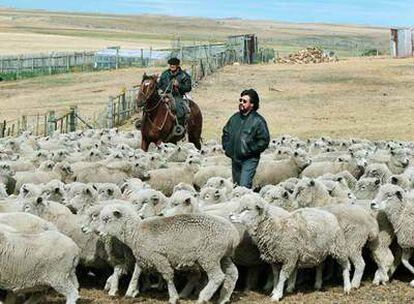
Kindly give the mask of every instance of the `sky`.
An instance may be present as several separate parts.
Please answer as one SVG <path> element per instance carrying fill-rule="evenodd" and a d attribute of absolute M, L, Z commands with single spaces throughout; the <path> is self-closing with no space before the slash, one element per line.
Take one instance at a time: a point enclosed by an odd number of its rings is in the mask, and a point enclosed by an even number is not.
<path fill-rule="evenodd" d="M 414 0 L 395 0 L 312 0 L 237 0 L 211 0 L 207 1 L 195 0 L 72 0 L 65 1 L 53 0 L 0 0 L 0 6 L 25 9 L 41 9 L 57 11 L 69 11 L 99 13 L 144 14 L 159 14 L 175 16 L 188 16 L 214 18 L 226 18 L 261 19 L 294 22 L 315 22 L 345 24 L 356 24 L 380 26 L 414 26 Z"/>

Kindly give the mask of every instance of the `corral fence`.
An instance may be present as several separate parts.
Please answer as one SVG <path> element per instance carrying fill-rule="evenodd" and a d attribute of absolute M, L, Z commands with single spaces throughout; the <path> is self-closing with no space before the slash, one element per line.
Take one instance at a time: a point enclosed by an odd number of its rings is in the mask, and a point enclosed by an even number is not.
<path fill-rule="evenodd" d="M 38 136 L 45 136 L 52 135 L 55 131 L 59 131 L 59 133 L 66 133 L 75 131 L 81 128 L 95 128 L 87 122 L 79 115 L 77 106 L 72 106 L 69 110 L 59 115 L 53 110 L 41 114 L 29 115 L 23 115 L 19 118 L 12 120 L 3 120 L 0 124 L 0 138 L 9 136 L 14 137 L 21 135 L 24 132 L 29 132 L 33 135 Z"/>
<path fill-rule="evenodd" d="M 0 76 L 3 80 L 16 79 L 41 75 L 47 75 L 68 72 L 93 70 L 95 63 L 95 52 L 52 52 L 45 54 L 30 54 L 7 56 L 0 56 Z"/>

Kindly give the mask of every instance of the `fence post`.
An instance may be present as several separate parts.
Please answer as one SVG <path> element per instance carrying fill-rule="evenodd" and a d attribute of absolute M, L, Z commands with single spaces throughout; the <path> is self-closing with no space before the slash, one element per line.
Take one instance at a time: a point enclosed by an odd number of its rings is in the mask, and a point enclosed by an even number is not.
<path fill-rule="evenodd" d="M 28 128 L 27 120 L 27 116 L 25 115 L 23 115 L 22 118 L 22 123 L 21 127 L 22 131 L 26 131 Z"/>
<path fill-rule="evenodd" d="M 140 49 L 141 53 L 141 67 L 142 67 L 146 66 L 144 64 L 144 58 L 143 49 L 142 48 Z"/>
<path fill-rule="evenodd" d="M 47 135 L 49 136 L 53 135 L 53 134 L 56 129 L 56 119 L 55 112 L 56 111 L 52 110 L 48 112 L 47 125 Z"/>
<path fill-rule="evenodd" d="M 0 73 L 3 73 L 3 59 L 1 56 L 0 61 Z"/>
<path fill-rule="evenodd" d="M 0 138 L 6 137 L 5 136 L 6 124 L 6 120 L 4 120 L 1 126 L 0 133 Z"/>
<path fill-rule="evenodd" d="M 122 121 L 123 121 L 128 117 L 126 111 L 127 106 L 126 103 L 126 88 L 123 88 L 123 90 L 121 96 L 121 109 L 122 113 L 121 118 L 122 116 Z"/>
<path fill-rule="evenodd" d="M 52 60 L 53 52 L 52 52 L 50 53 L 49 54 L 49 63 L 48 72 L 50 76 L 52 73 Z"/>
<path fill-rule="evenodd" d="M 72 106 L 70 107 L 69 122 L 69 132 L 75 132 L 77 128 L 76 122 L 77 122 L 76 118 L 77 114 L 77 106 Z"/>
<path fill-rule="evenodd" d="M 113 128 L 113 97 L 111 96 L 109 96 L 107 107 L 107 128 Z"/>

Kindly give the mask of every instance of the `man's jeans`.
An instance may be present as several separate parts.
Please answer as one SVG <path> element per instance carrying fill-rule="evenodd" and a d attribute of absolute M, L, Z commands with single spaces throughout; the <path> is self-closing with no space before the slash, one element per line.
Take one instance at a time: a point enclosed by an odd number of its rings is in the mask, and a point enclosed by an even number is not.
<path fill-rule="evenodd" d="M 253 180 L 260 158 L 250 158 L 242 161 L 238 161 L 232 160 L 232 171 L 233 183 L 237 184 L 237 185 L 245 187 L 251 189 Z"/>

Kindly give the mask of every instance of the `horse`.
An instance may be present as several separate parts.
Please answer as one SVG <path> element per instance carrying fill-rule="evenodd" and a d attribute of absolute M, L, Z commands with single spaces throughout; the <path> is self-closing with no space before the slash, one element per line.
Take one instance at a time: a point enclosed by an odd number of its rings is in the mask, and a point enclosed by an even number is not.
<path fill-rule="evenodd" d="M 148 75 L 144 74 L 140 87 L 136 101 L 137 108 L 143 107 L 143 115 L 140 129 L 142 134 L 141 149 L 147 152 L 151 141 L 158 146 L 162 142 L 170 142 L 175 144 L 180 140 L 188 133 L 188 141 L 194 144 L 197 149 L 201 150 L 201 140 L 202 124 L 203 120 L 201 111 L 198 105 L 194 101 L 189 100 L 190 113 L 188 118 L 186 131 L 179 136 L 174 133 L 174 128 L 176 124 L 176 117 L 171 109 L 170 100 L 158 93 L 157 85 L 158 75 Z"/>

